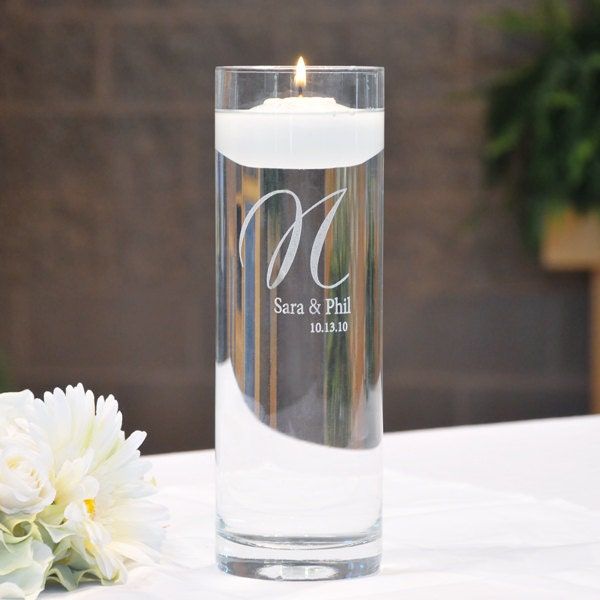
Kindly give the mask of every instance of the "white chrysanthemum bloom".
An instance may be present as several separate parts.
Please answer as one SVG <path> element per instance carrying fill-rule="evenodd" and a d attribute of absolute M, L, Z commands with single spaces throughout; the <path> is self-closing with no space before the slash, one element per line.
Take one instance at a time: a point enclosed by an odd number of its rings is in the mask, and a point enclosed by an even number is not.
<path fill-rule="evenodd" d="M 55 491 L 51 481 L 52 460 L 50 450 L 45 440 L 44 432 L 28 420 L 31 415 L 33 404 L 33 395 L 29 391 L 0 394 L 0 514 L 9 515 L 34 516 L 54 501 Z"/>
<path fill-rule="evenodd" d="M 53 557 L 50 548 L 39 539 L 39 534 L 34 526 L 28 522 L 16 523 L 12 529 L 0 524 L 0 599 L 10 599 L 35 600 L 44 588 Z"/>
<path fill-rule="evenodd" d="M 68 386 L 64 392 L 58 388 L 44 395 L 44 402 L 36 400 L 34 408 L 36 424 L 46 432 L 54 459 L 56 498 L 39 516 L 40 525 L 54 544 L 55 562 L 51 575 L 70 590 L 81 581 L 97 578 L 104 583 L 123 582 L 126 577 L 126 567 L 131 562 L 147 562 L 155 558 L 163 538 L 166 509 L 146 499 L 156 490 L 145 477 L 150 465 L 140 458 L 139 448 L 146 434 L 137 430 L 126 440 L 122 427 L 122 416 L 112 395 L 94 402 L 93 393 L 79 386 Z"/>

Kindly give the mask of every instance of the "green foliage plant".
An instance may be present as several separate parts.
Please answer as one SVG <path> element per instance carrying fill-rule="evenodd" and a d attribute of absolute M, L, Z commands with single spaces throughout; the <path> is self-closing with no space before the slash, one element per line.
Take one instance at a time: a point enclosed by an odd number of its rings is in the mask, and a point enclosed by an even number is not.
<path fill-rule="evenodd" d="M 583 214 L 600 210 L 600 0 L 584 0 L 576 5 L 562 0 L 540 0 L 530 13 L 508 10 L 499 14 L 494 22 L 508 35 L 535 39 L 535 56 L 526 63 L 500 75 L 486 88 L 487 110 L 487 139 L 485 161 L 489 182 L 507 187 L 511 205 L 519 220 L 526 242 L 534 249 L 538 248 L 543 236 L 545 219 L 550 215 L 570 207 Z"/>

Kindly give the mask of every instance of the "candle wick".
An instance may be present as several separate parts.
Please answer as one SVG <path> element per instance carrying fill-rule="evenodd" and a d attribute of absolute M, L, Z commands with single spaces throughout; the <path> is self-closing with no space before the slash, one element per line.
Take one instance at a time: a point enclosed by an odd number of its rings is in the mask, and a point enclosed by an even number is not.
<path fill-rule="evenodd" d="M 298 96 L 302 97 L 303 95 L 303 88 L 300 86 L 298 86 Z"/>

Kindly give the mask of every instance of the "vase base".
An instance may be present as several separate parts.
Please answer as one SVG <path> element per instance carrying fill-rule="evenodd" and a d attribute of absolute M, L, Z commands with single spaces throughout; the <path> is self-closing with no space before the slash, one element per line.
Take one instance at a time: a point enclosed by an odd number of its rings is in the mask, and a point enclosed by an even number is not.
<path fill-rule="evenodd" d="M 248 538 L 217 534 L 217 565 L 224 572 L 243 577 L 272 580 L 301 581 L 331 580 L 358 577 L 376 573 L 379 569 L 381 558 L 381 544 L 379 536 L 374 539 L 372 535 L 359 538 L 330 540 L 325 544 L 323 539 L 282 539 Z"/>

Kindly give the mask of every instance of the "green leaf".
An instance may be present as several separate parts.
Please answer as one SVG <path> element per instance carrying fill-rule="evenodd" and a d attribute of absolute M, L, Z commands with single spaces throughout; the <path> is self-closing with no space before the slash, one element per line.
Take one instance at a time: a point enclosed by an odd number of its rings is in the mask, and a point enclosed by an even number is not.
<path fill-rule="evenodd" d="M 494 138 L 490 140 L 486 146 L 486 157 L 491 160 L 499 158 L 517 147 L 523 131 L 523 122 L 519 120 L 515 120 L 498 135 Z"/>
<path fill-rule="evenodd" d="M 571 109 L 576 107 L 579 102 L 579 98 L 574 93 L 564 90 L 557 90 L 549 93 L 546 99 L 546 107 L 551 110 L 562 109 Z"/>
<path fill-rule="evenodd" d="M 597 142 L 592 137 L 581 141 L 574 146 L 573 150 L 568 157 L 568 164 L 570 177 L 570 181 L 575 184 L 579 183 L 582 178 L 585 169 L 597 153 Z"/>

